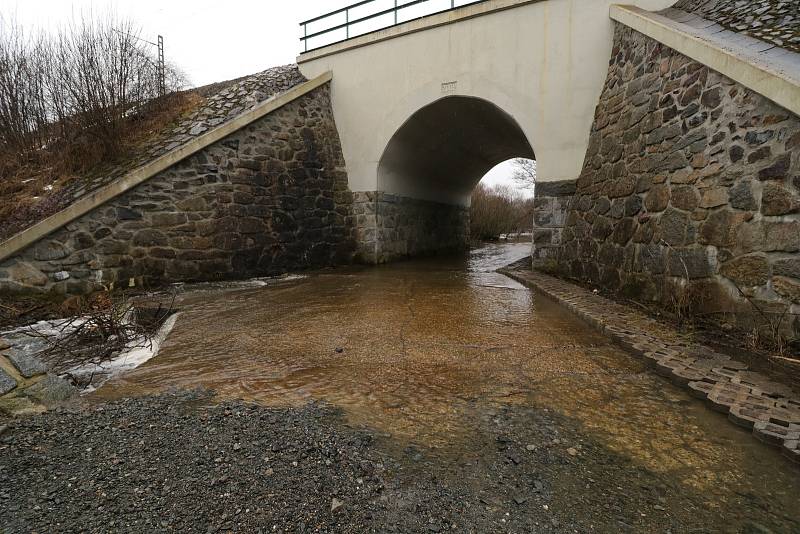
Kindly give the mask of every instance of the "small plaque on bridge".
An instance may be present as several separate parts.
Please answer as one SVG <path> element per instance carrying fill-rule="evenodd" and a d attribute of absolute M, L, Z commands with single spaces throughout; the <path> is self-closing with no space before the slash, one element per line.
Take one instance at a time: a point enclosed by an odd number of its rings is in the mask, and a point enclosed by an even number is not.
<path fill-rule="evenodd" d="M 448 82 L 442 82 L 441 87 L 442 94 L 451 94 L 457 92 L 457 81 L 452 81 Z"/>

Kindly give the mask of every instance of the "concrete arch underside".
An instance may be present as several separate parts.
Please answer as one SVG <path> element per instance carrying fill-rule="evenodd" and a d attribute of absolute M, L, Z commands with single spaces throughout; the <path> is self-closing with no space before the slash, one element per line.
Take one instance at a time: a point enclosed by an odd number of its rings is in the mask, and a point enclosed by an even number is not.
<path fill-rule="evenodd" d="M 417 110 L 403 123 L 389 140 L 377 165 L 377 188 L 376 192 L 356 193 L 355 207 L 363 260 L 372 263 L 381 263 L 402 257 L 465 249 L 469 241 L 469 203 L 472 190 L 486 173 L 499 163 L 515 157 L 535 159 L 534 151 L 521 127 L 511 115 L 486 99 L 464 96 L 446 96 Z"/>
<path fill-rule="evenodd" d="M 414 113 L 391 138 L 378 164 L 378 190 L 418 199 L 468 205 L 470 193 L 484 175 L 497 164 L 515 157 L 535 159 L 534 151 L 523 130 L 514 118 L 499 107 L 483 99 L 464 96 L 449 96 L 440 99 Z"/>

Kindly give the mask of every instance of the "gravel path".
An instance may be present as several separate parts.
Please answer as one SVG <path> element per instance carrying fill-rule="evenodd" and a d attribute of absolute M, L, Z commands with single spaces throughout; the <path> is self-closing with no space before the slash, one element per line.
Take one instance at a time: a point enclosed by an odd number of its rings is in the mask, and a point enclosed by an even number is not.
<path fill-rule="evenodd" d="M 240 403 L 210 404 L 207 394 L 195 392 L 141 398 L 53 412 L 26 419 L 0 422 L 0 488 L 0 532 L 521 532 L 657 532 L 718 531 L 720 519 L 701 496 L 670 480 L 638 467 L 585 438 L 565 419 L 550 412 L 523 408 L 479 409 L 474 444 L 456 455 L 419 446 L 392 447 L 393 439 L 346 426 L 337 410 L 313 404 L 302 408 L 267 408 Z M 745 516 L 757 508 L 770 527 L 755 521 L 731 532 L 798 532 L 798 523 L 751 496 L 743 496 L 737 505 Z M 728 525 L 738 519 L 728 515 Z"/>

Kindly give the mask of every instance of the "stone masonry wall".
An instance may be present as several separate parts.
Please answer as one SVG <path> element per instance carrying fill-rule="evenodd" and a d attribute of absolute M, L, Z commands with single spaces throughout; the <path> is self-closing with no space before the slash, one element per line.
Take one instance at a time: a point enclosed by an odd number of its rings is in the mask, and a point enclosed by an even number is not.
<path fill-rule="evenodd" d="M 0 290 L 32 290 L 77 294 L 108 287 L 148 286 L 177 281 L 202 281 L 270 275 L 289 270 L 351 262 L 355 249 L 351 199 L 327 84 L 258 120 L 62 228 L 0 266 Z"/>
<path fill-rule="evenodd" d="M 630 29 L 618 25 L 608 77 L 596 114 L 586 159 L 563 235 L 563 246 L 558 259 L 560 272 L 640 299 L 675 304 L 683 294 L 695 311 L 751 328 L 763 313 L 782 318 L 781 327 L 796 334 L 800 331 L 800 126 L 798 117 L 718 73 Z"/>
<path fill-rule="evenodd" d="M 354 192 L 354 212 L 357 229 L 357 238 L 359 249 L 358 258 L 365 263 L 382 263 L 413 256 L 426 255 L 438 252 L 464 250 L 468 247 L 469 229 L 469 209 L 465 207 L 408 198 L 381 192 Z"/>
<path fill-rule="evenodd" d="M 27 228 L 32 224 L 67 207 L 75 201 L 116 180 L 135 169 L 144 165 L 176 148 L 189 142 L 213 128 L 217 127 L 237 117 L 244 111 L 276 95 L 284 92 L 306 81 L 295 64 L 269 69 L 242 79 L 199 88 L 195 91 L 208 97 L 197 109 L 181 119 L 171 128 L 158 132 L 128 157 L 79 180 L 75 180 L 51 192 L 43 191 L 42 197 L 34 208 L 25 210 L 17 215 L 0 221 L 0 239 L 5 239 Z"/>
<path fill-rule="evenodd" d="M 562 237 L 563 229 L 576 189 L 576 180 L 571 180 L 554 182 L 543 182 L 536 185 L 534 204 L 533 239 L 532 258 L 534 267 L 545 270 L 552 270 L 557 260 L 562 244 Z"/>

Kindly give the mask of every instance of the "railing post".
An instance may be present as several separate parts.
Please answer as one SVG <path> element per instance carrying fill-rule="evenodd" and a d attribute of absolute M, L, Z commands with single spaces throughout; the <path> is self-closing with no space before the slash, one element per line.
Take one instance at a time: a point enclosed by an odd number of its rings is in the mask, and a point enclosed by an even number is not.
<path fill-rule="evenodd" d="M 397 0 L 394 0 L 394 24 L 397 25 L 398 23 L 398 12 L 397 8 L 398 2 Z"/>
<path fill-rule="evenodd" d="M 349 28 L 349 10 L 348 8 L 345 12 L 346 16 L 346 38 L 349 39 L 349 33 L 350 35 Z"/>
<path fill-rule="evenodd" d="M 307 33 L 308 35 L 307 28 L 307 24 L 303 24 L 304 40 L 304 52 L 308 52 L 308 46 Z"/>

